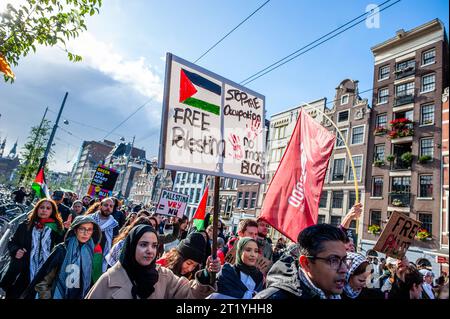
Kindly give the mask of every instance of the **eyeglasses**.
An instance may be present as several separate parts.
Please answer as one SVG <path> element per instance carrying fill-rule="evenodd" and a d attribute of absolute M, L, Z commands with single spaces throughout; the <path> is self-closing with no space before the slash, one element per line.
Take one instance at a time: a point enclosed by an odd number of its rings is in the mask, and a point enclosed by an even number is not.
<path fill-rule="evenodd" d="M 327 262 L 330 266 L 331 268 L 335 270 L 339 270 L 343 264 L 345 265 L 347 269 L 349 269 L 351 265 L 352 259 L 348 258 L 345 256 L 341 258 L 339 256 L 334 255 L 327 257 L 307 256 L 306 257 L 313 260 L 323 260 Z"/>
<path fill-rule="evenodd" d="M 88 228 L 80 227 L 76 230 L 81 233 L 89 234 L 93 233 L 93 228 Z"/>

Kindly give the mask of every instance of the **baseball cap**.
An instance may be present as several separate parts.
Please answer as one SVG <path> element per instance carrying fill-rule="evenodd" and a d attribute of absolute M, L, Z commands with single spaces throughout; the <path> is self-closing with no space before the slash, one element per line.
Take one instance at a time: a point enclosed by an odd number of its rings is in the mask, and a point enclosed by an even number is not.
<path fill-rule="evenodd" d="M 54 191 L 52 197 L 52 199 L 56 200 L 60 200 L 63 199 L 64 193 L 63 191 Z"/>

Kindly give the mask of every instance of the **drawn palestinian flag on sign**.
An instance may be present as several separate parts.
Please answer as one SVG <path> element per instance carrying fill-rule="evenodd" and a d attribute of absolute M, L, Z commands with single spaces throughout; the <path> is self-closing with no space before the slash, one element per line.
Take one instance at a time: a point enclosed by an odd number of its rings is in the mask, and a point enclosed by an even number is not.
<path fill-rule="evenodd" d="M 202 110 L 216 115 L 220 115 L 221 95 L 221 86 L 205 78 L 198 74 L 182 69 L 180 71 L 180 89 L 179 102 Z"/>

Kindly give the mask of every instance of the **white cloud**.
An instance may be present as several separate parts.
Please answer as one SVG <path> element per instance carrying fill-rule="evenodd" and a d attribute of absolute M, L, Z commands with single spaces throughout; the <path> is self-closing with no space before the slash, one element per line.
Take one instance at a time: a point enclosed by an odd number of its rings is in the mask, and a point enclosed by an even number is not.
<path fill-rule="evenodd" d="M 163 81 L 156 73 L 151 65 L 146 62 L 144 56 L 134 60 L 126 59 L 116 51 L 112 45 L 98 40 L 90 32 L 83 32 L 80 37 L 67 44 L 70 51 L 83 56 L 83 64 L 99 71 L 109 76 L 115 80 L 131 87 L 144 96 L 153 99 L 158 102 L 162 102 L 163 96 Z"/>

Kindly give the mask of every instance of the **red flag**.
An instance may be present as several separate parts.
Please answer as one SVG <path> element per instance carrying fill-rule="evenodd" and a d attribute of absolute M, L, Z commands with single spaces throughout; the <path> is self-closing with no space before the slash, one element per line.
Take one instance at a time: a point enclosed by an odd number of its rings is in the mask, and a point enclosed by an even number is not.
<path fill-rule="evenodd" d="M 319 202 L 324 180 L 336 137 L 329 131 L 315 121 L 305 112 L 301 109 L 295 128 L 283 157 L 269 187 L 264 201 L 260 218 L 268 223 L 280 232 L 295 242 L 300 231 L 307 227 L 317 223 Z"/>
<path fill-rule="evenodd" d="M 208 193 L 208 188 L 207 186 L 198 207 L 193 217 L 193 222 L 197 229 L 199 231 L 204 229 L 204 221 L 206 213 L 206 208 Z"/>

